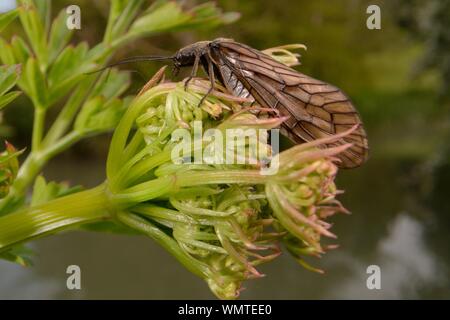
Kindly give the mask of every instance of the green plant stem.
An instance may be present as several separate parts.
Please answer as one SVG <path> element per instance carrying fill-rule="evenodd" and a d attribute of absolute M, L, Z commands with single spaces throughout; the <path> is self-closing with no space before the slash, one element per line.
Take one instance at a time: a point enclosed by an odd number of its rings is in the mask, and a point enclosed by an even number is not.
<path fill-rule="evenodd" d="M 83 102 L 87 99 L 87 94 L 91 89 L 94 85 L 97 79 L 90 78 L 80 83 L 63 107 L 59 113 L 55 121 L 51 126 L 44 140 L 44 145 L 50 145 L 54 143 L 65 133 L 72 123 L 74 118 Z"/>
<path fill-rule="evenodd" d="M 186 172 L 177 174 L 177 182 L 178 186 L 183 187 L 204 185 L 209 184 L 262 184 L 266 182 L 269 177 L 261 174 L 259 170 L 250 170 L 226 170 L 208 171 Z"/>
<path fill-rule="evenodd" d="M 145 94 L 136 98 L 136 99 L 127 110 L 115 130 L 110 145 L 107 162 L 107 176 L 108 180 L 112 181 L 117 173 L 125 163 L 124 158 L 129 155 L 123 153 L 126 147 L 128 138 L 131 131 L 135 124 L 135 120 L 141 112 L 143 108 L 148 107 L 147 102 L 151 101 L 159 96 L 163 95 L 170 91 L 169 87 L 164 90 L 160 90 L 156 93 L 151 89 Z"/>
<path fill-rule="evenodd" d="M 108 220 L 113 217 L 113 213 L 108 205 L 109 201 L 106 195 L 104 184 L 98 187 L 56 199 L 41 205 L 26 208 L 6 216 L 0 217 L 0 253 L 15 245 L 40 237 L 69 229 L 81 224 L 90 223 L 102 220 Z"/>
<path fill-rule="evenodd" d="M 115 194 L 111 196 L 113 200 L 115 205 L 122 207 L 127 207 L 131 204 L 139 203 L 157 198 L 168 194 L 172 192 L 176 191 L 176 180 L 175 176 L 167 176 L 155 179 L 142 183 L 137 186 L 129 188 L 122 192 Z"/>
<path fill-rule="evenodd" d="M 130 213 L 119 212 L 117 215 L 118 220 L 130 227 L 150 237 L 156 241 L 186 267 L 191 272 L 204 279 L 210 278 L 211 272 L 208 266 L 193 258 L 182 251 L 177 242 L 154 225 L 149 221 L 142 218 L 134 214 Z"/>
<path fill-rule="evenodd" d="M 191 187 L 203 185 L 214 184 L 262 184 L 268 181 L 268 177 L 260 174 L 259 170 L 219 170 L 215 171 L 208 171 L 188 172 L 165 176 L 143 182 L 111 196 L 115 204 L 126 208 L 129 204 L 151 200 L 160 197 L 176 193 L 182 187 Z"/>
<path fill-rule="evenodd" d="M 32 136 L 32 149 L 33 151 L 37 151 L 40 149 L 44 131 L 46 110 L 44 108 L 37 106 L 35 106 L 34 118 Z"/>
<path fill-rule="evenodd" d="M 118 180 L 120 181 L 122 177 L 123 182 L 119 186 L 126 186 L 130 184 L 136 180 L 140 177 L 151 171 L 151 170 L 164 163 L 170 161 L 170 156 L 171 156 L 170 152 L 166 151 L 161 152 L 143 160 L 131 168 L 126 172 L 122 173 L 121 169 L 121 175 Z"/>
<path fill-rule="evenodd" d="M 84 137 L 84 133 L 77 131 L 72 131 L 63 137 L 55 143 L 47 147 L 43 153 L 43 156 L 45 160 L 44 164 L 53 157 L 67 149 L 80 140 Z"/>

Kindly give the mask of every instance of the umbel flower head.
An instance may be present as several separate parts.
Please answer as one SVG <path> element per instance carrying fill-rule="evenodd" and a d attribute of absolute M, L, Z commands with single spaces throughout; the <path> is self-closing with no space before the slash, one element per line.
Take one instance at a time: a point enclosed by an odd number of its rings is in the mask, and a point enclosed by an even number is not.
<path fill-rule="evenodd" d="M 335 197 L 339 193 L 333 181 L 337 172 L 335 155 L 349 147 L 345 145 L 324 149 L 323 145 L 332 143 L 352 131 L 296 146 L 277 154 L 269 143 L 269 130 L 279 126 L 283 118 L 256 115 L 255 108 L 246 106 L 247 100 L 230 96 L 220 85 L 202 100 L 210 85 L 207 80 L 193 79 L 186 88 L 184 83 L 163 82 L 163 69 L 157 73 L 131 105 L 117 127 L 112 140 L 108 157 L 106 186 L 117 220 L 155 239 L 191 271 L 204 279 L 219 298 L 230 299 L 238 297 L 244 280 L 262 277 L 257 267 L 280 256 L 280 247 L 283 243 L 290 253 L 305 267 L 318 271 L 304 261 L 304 256 L 318 256 L 331 247 L 322 244 L 322 237 L 335 238 L 326 219 L 333 214 L 346 211 Z M 239 150 L 231 152 L 234 162 L 225 161 L 230 147 L 217 137 L 226 137 L 230 129 L 254 129 L 255 139 L 248 136 L 236 144 Z M 215 129 L 214 138 L 206 139 L 197 132 L 199 125 L 202 133 Z M 278 168 L 270 174 L 261 169 L 265 166 L 271 167 L 275 162 Z"/>

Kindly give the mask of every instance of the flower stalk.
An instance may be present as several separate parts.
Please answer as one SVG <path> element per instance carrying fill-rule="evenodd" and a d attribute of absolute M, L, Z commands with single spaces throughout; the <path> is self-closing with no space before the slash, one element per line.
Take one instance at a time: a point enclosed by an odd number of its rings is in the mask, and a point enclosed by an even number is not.
<path fill-rule="evenodd" d="M 12 214 L 0 217 L 0 252 L 5 252 L 14 246 L 34 239 L 65 230 L 71 229 L 80 225 L 106 220 L 112 219 L 112 214 L 106 194 L 104 184 L 95 188 L 59 198 L 43 204 L 20 210 Z"/>

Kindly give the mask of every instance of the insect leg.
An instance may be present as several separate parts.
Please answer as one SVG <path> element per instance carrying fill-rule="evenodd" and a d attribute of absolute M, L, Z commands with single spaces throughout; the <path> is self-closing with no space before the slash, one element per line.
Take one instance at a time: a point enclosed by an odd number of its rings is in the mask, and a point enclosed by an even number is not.
<path fill-rule="evenodd" d="M 196 53 L 194 62 L 192 70 L 190 75 L 186 80 L 184 85 L 184 89 L 187 90 L 188 86 L 188 84 L 192 79 L 192 78 L 196 76 L 197 73 L 200 60 L 200 54 Z"/>
<path fill-rule="evenodd" d="M 172 76 L 175 77 L 177 76 L 180 70 L 181 69 L 177 66 L 175 64 L 172 68 L 171 73 L 172 71 Z"/>
<path fill-rule="evenodd" d="M 212 62 L 212 60 L 208 59 L 208 73 L 210 81 L 210 87 L 206 93 L 201 99 L 198 106 L 201 106 L 204 101 L 208 95 L 212 92 L 215 86 L 215 85 L 214 66 Z M 210 55 L 209 53 L 208 51 L 208 55 Z"/>

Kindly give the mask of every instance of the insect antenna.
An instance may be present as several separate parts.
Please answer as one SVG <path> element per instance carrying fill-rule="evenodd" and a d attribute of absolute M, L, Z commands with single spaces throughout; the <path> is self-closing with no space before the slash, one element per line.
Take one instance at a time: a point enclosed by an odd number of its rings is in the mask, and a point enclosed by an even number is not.
<path fill-rule="evenodd" d="M 134 62 L 151 61 L 156 61 L 173 60 L 175 56 L 134 56 L 136 57 L 132 57 L 121 60 L 118 61 L 107 65 L 97 70 L 92 71 L 85 74 L 94 74 L 113 67 L 115 66 L 132 63 Z"/>

